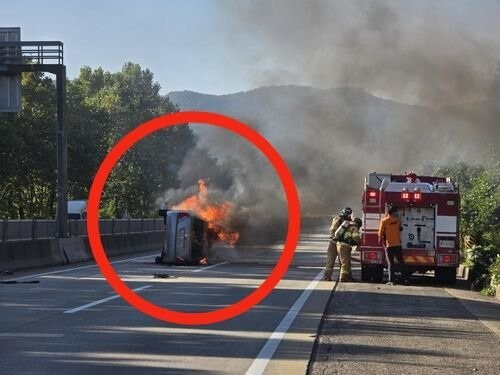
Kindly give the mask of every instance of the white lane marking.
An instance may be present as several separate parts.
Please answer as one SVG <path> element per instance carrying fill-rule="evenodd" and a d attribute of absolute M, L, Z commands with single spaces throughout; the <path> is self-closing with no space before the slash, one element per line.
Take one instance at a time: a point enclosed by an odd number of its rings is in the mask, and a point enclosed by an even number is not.
<path fill-rule="evenodd" d="M 62 270 L 53 271 L 44 273 L 25 276 L 6 280 L 4 281 L 16 281 L 25 279 L 38 277 L 42 276 L 55 274 L 67 272 L 77 270 L 89 268 L 93 267 L 97 267 L 96 263 L 95 265 L 90 265 L 77 267 L 69 268 Z M 134 260 L 143 259 L 155 256 L 158 254 L 151 254 L 153 255 L 142 256 L 140 257 L 130 258 L 122 260 L 110 262 L 110 264 L 114 264 L 126 262 Z"/>
<path fill-rule="evenodd" d="M 120 295 L 114 295 L 110 297 L 109 297 L 96 301 L 77 307 L 63 312 L 66 314 L 70 314 L 75 313 L 80 311 L 109 301 L 120 297 Z M 138 291 L 146 289 L 151 287 L 151 285 L 147 285 L 145 286 L 133 289 L 133 291 Z"/>
<path fill-rule="evenodd" d="M 312 292 L 316 287 L 323 275 L 323 269 L 305 289 L 287 313 L 261 350 L 246 372 L 247 375 L 257 375 L 263 374 L 273 356 L 281 341 Z"/>
<path fill-rule="evenodd" d="M 201 272 L 209 269 L 214 268 L 218 266 L 223 265 L 229 263 L 229 262 L 225 261 L 227 262 L 224 262 L 220 263 L 205 267 L 193 270 L 192 272 Z"/>

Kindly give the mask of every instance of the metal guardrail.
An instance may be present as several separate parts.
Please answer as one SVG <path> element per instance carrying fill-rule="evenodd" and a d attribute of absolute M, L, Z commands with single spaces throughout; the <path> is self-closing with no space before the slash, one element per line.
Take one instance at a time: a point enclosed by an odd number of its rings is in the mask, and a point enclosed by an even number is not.
<path fill-rule="evenodd" d="M 63 43 L 59 41 L 26 41 L 8 42 L 0 41 L 0 64 L 63 64 L 63 59 L 64 55 L 63 48 Z"/>
<path fill-rule="evenodd" d="M 0 221 L 0 241 L 29 240 L 40 239 L 57 238 L 56 220 L 35 220 L 6 220 Z M 99 221 L 99 226 L 101 235 L 106 235 L 136 233 L 160 231 L 164 230 L 163 218 L 155 218 L 153 219 L 104 219 Z M 75 237 L 80 236 L 87 236 L 86 220 L 68 220 L 69 236 Z"/>

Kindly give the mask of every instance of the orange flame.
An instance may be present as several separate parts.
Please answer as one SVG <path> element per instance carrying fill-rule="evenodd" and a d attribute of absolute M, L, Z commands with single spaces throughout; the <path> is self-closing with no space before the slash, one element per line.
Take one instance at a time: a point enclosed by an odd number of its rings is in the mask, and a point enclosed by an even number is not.
<path fill-rule="evenodd" d="M 219 239 L 232 245 L 236 244 L 239 239 L 239 233 L 225 230 L 224 225 L 227 221 L 228 217 L 227 216 L 234 206 L 231 202 L 225 201 L 220 204 L 210 204 L 207 199 L 207 195 L 208 189 L 205 181 L 201 179 L 198 182 L 198 193 L 173 206 L 172 209 L 177 210 L 187 210 L 196 214 L 208 222 L 208 227 L 214 231 Z"/>

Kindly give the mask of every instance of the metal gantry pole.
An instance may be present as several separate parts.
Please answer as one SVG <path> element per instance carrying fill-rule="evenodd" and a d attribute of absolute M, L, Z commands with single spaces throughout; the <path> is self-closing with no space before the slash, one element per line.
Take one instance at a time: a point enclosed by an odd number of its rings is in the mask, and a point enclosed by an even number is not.
<path fill-rule="evenodd" d="M 68 224 L 67 201 L 67 143 L 66 120 L 66 66 L 60 65 L 56 75 L 57 101 L 57 129 L 56 133 L 57 137 L 57 206 L 56 210 L 57 234 L 59 238 L 68 238 Z"/>

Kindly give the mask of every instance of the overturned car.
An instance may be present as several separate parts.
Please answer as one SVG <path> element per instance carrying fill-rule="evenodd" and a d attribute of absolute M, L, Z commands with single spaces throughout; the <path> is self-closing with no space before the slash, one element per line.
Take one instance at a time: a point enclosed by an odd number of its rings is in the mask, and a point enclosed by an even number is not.
<path fill-rule="evenodd" d="M 156 257 L 155 262 L 173 265 L 206 264 L 210 246 L 213 241 L 214 232 L 208 226 L 208 222 L 189 211 L 177 210 L 160 210 L 159 214 L 164 217 L 165 229 L 165 237 L 162 251 L 160 256 Z"/>

